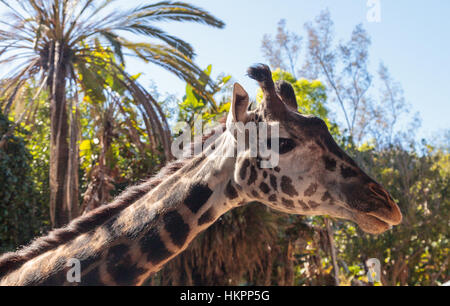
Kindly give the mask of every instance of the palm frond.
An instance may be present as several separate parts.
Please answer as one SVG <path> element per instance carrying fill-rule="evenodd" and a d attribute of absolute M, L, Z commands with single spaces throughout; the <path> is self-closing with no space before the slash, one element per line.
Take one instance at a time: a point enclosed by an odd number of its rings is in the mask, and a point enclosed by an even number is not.
<path fill-rule="evenodd" d="M 188 21 L 200 23 L 219 28 L 224 28 L 224 22 L 216 18 L 206 11 L 193 5 L 183 2 L 162 1 L 157 3 L 136 8 L 130 15 L 128 18 L 131 20 L 160 21 Z"/>
<path fill-rule="evenodd" d="M 193 87 L 196 91 L 205 101 L 209 101 L 216 110 L 217 107 L 211 94 L 211 89 L 216 86 L 213 80 L 212 80 L 196 65 L 192 61 L 192 60 L 177 50 L 166 45 L 139 43 L 124 42 L 123 46 L 134 52 L 139 58 L 157 65 L 171 72 L 181 79 L 185 81 Z M 198 79 L 205 80 L 205 84 L 200 83 Z M 205 87 L 209 87 L 210 90 L 205 90 Z"/>
<path fill-rule="evenodd" d="M 170 46 L 176 49 L 191 59 L 195 54 L 191 45 L 183 40 L 168 34 L 162 30 L 158 28 L 137 23 L 135 23 L 118 29 L 121 30 L 128 31 L 137 34 L 143 34 L 149 37 L 153 37 L 162 40 Z"/>
<path fill-rule="evenodd" d="M 30 62 L 24 69 L 20 70 L 8 80 L 5 82 L 3 91 L 0 95 L 0 97 L 8 96 L 6 100 L 7 101 L 3 109 L 4 114 L 8 114 L 12 104 L 20 88 L 24 85 L 26 81 L 29 77 L 26 77 L 28 73 L 36 67 L 37 61 L 36 59 Z M 5 94 L 10 90 L 10 95 Z"/>
<path fill-rule="evenodd" d="M 86 89 L 93 87 L 85 82 L 101 84 L 107 84 L 103 78 L 94 72 L 106 69 L 104 67 L 109 67 L 108 73 L 113 76 L 115 80 L 124 86 L 130 93 L 137 106 L 141 106 L 143 109 L 143 119 L 147 130 L 148 136 L 152 139 L 152 143 L 159 143 L 163 148 L 167 159 L 171 159 L 170 150 L 170 132 L 167 121 L 158 104 L 146 90 L 134 80 L 119 66 L 115 63 L 102 57 L 90 54 L 83 57 L 89 60 L 83 63 L 81 58 L 78 67 L 83 73 L 83 75 L 89 78 L 82 80 L 83 87 Z M 156 137 L 158 141 L 154 140 Z M 89 69 L 86 65 L 90 67 Z"/>
<path fill-rule="evenodd" d="M 124 62 L 124 56 L 122 50 L 122 45 L 120 39 L 120 37 L 113 33 L 106 31 L 101 31 L 100 33 L 111 45 L 113 49 L 115 54 L 119 57 L 120 62 L 123 64 Z"/>
<path fill-rule="evenodd" d="M 13 7 L 14 6 L 10 4 L 9 1 L 4 0 L 0 0 L 0 3 L 4 4 L 7 8 L 8 7 L 17 19 L 21 19 L 24 20 L 25 18 L 20 12 Z"/>

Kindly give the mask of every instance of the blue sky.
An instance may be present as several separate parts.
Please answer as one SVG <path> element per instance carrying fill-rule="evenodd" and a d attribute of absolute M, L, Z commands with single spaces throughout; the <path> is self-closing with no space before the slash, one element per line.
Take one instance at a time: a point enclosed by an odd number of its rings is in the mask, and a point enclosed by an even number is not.
<path fill-rule="evenodd" d="M 373 74 L 382 60 L 394 78 L 402 84 L 407 102 L 411 104 L 411 115 L 418 111 L 422 119 L 422 126 L 418 136 L 423 137 L 433 137 L 442 129 L 450 129 L 450 33 L 450 1 L 434 0 L 425 1 L 397 0 L 380 0 L 381 8 L 381 23 L 369 23 L 366 17 L 368 9 L 367 0 L 279 0 L 234 0 L 222 1 L 192 0 L 188 2 L 206 9 L 227 23 L 225 29 L 219 30 L 196 24 L 182 24 L 174 23 L 161 25 L 165 30 L 190 42 L 194 47 L 197 54 L 196 61 L 202 68 L 212 63 L 214 75 L 223 72 L 231 75 L 247 89 L 253 97 L 256 92 L 256 85 L 244 75 L 246 70 L 251 63 L 264 62 L 260 49 L 262 36 L 266 33 L 275 33 L 278 21 L 282 18 L 286 19 L 288 29 L 304 35 L 304 23 L 313 19 L 322 10 L 328 7 L 335 25 L 336 39 L 347 40 L 356 24 L 362 23 L 372 38 L 372 45 L 370 49 L 370 66 Z M 140 62 L 130 61 L 128 69 L 144 72 L 143 83 L 148 78 L 153 80 L 161 92 L 167 92 L 182 97 L 184 90 L 184 83 L 153 65 L 144 65 Z M 128 0 L 126 5 L 143 4 L 144 0 Z"/>
<path fill-rule="evenodd" d="M 378 0 L 381 6 L 381 23 L 371 23 L 367 21 L 368 0 L 229 0 L 225 1 L 211 0 L 186 0 L 207 10 L 227 23 L 225 29 L 220 30 L 197 24 L 171 22 L 158 24 L 170 33 L 184 39 L 192 44 L 197 54 L 196 61 L 201 68 L 213 64 L 213 75 L 224 73 L 232 75 L 234 80 L 240 82 L 254 98 L 257 88 L 256 84 L 245 76 L 246 69 L 252 64 L 264 61 L 260 48 L 263 35 L 267 33 L 274 34 L 279 20 L 286 19 L 288 29 L 304 36 L 304 23 L 312 20 L 324 9 L 328 8 L 334 21 L 336 40 L 348 40 L 355 25 L 362 22 L 372 39 L 370 50 L 370 71 L 375 74 L 381 60 L 388 67 L 393 77 L 402 84 L 406 100 L 411 106 L 411 117 L 416 112 L 420 113 L 422 125 L 417 137 L 431 138 L 442 134 L 443 129 L 450 130 L 450 40 L 450 1 L 446 0 Z M 181 99 L 184 93 L 185 83 L 174 76 L 154 65 L 130 58 L 127 62 L 127 68 L 134 73 L 143 72 L 141 82 L 148 87 L 152 80 L 160 93 L 173 94 Z M 124 9 L 155 2 L 151 0 L 117 0 L 117 5 Z M 333 111 L 339 116 L 340 112 L 336 107 Z"/>

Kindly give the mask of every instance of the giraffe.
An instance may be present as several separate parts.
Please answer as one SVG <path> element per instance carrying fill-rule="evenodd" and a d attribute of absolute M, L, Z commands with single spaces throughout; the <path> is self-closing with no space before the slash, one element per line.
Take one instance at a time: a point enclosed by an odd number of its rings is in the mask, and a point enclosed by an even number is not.
<path fill-rule="evenodd" d="M 356 222 L 366 233 L 379 234 L 401 223 L 402 216 L 399 208 L 385 189 L 363 172 L 349 156 L 336 144 L 323 120 L 298 112 L 296 99 L 292 86 L 285 82 L 274 83 L 269 67 L 262 63 L 249 68 L 248 76 L 257 81 L 263 92 L 263 100 L 254 111 L 249 108 L 249 96 L 240 84 L 234 84 L 232 100 L 226 124 L 222 126 L 222 132 L 202 152 L 192 157 L 169 164 L 155 177 L 139 185 L 131 187 L 111 203 L 78 218 L 62 229 L 57 229 L 16 252 L 3 255 L 0 259 L 0 285 L 140 285 L 153 273 L 161 269 L 163 265 L 182 252 L 199 233 L 205 230 L 222 215 L 236 207 L 256 201 L 276 210 L 291 214 L 311 215 L 327 215 Z M 262 157 L 252 157 L 248 145 L 242 150 L 236 150 L 237 134 L 232 125 L 238 123 L 261 122 L 278 125 L 278 165 L 268 168 L 261 167 Z M 67 273 L 70 268 L 66 263 L 75 258 L 80 262 L 80 282 L 68 282 Z M 219 154 L 207 155 L 207 151 L 213 151 Z"/>

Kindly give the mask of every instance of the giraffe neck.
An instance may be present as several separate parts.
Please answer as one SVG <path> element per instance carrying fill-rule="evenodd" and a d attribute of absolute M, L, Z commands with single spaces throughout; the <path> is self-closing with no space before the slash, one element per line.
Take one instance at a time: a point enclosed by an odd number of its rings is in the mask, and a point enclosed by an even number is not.
<path fill-rule="evenodd" d="M 235 158 L 231 157 L 223 158 L 207 157 L 203 155 L 195 157 L 181 169 L 169 177 L 154 189 L 98 228 L 29 261 L 17 270 L 0 280 L 0 284 L 22 285 L 33 284 L 70 284 L 67 279 L 68 271 L 74 267 L 66 265 L 74 258 L 80 262 L 80 285 L 100 284 L 113 285 L 137 285 L 142 283 L 154 272 L 158 271 L 163 265 L 183 251 L 196 236 L 212 224 L 223 214 L 239 204 L 242 200 L 238 195 L 233 178 Z M 230 146 L 222 145 L 217 150 L 230 150 Z"/>

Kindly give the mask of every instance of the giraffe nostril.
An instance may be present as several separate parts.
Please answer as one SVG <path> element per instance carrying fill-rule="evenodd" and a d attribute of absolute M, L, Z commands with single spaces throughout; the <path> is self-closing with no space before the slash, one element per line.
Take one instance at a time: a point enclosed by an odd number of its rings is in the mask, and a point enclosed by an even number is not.
<path fill-rule="evenodd" d="M 386 200 L 389 198 L 387 192 L 382 187 L 377 184 L 373 183 L 370 183 L 368 186 L 370 191 L 378 198 L 382 200 Z"/>
<path fill-rule="evenodd" d="M 391 197 L 389 193 L 382 187 L 378 184 L 374 183 L 371 183 L 367 186 L 372 193 L 372 195 L 382 202 L 386 208 L 388 208 L 389 213 L 386 214 L 386 212 L 381 215 L 379 213 L 375 214 L 371 213 L 376 217 L 387 222 L 392 225 L 396 225 L 401 223 L 402 219 L 402 215 L 399 207 Z"/>
<path fill-rule="evenodd" d="M 392 210 L 393 206 L 397 205 L 395 203 L 387 191 L 379 185 L 375 183 L 370 183 L 368 186 L 370 191 L 372 192 L 373 196 L 384 203 L 386 207 Z"/>

